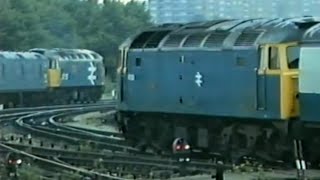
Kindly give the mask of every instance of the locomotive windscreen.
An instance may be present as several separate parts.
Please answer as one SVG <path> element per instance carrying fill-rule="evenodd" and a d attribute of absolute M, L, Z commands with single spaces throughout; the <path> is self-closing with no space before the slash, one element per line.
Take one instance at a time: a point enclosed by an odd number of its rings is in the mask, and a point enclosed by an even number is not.
<path fill-rule="evenodd" d="M 299 66 L 299 62 L 300 50 L 300 46 L 289 46 L 287 49 L 287 55 L 288 65 L 290 69 L 297 69 Z"/>
<path fill-rule="evenodd" d="M 319 59 L 320 55 L 320 47 L 302 47 L 300 53 L 299 71 L 300 69 L 299 78 L 299 91 L 302 93 L 314 93 L 319 94 L 320 92 L 320 63 Z"/>

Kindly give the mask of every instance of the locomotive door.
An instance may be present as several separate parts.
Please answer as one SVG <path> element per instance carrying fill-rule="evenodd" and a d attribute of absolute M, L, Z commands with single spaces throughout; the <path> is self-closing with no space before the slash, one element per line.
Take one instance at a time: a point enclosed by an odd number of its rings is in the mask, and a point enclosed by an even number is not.
<path fill-rule="evenodd" d="M 256 86 L 257 84 L 256 91 L 256 106 L 256 110 L 265 110 L 266 106 L 266 80 L 265 69 L 260 70 L 256 69 L 255 70 L 257 74 L 256 77 L 257 75 Z M 261 75 L 260 73 L 259 75 L 259 71 L 262 71 Z"/>
<path fill-rule="evenodd" d="M 256 78 L 256 101 L 255 106 L 256 110 L 265 110 L 266 108 L 266 68 L 263 63 L 264 55 L 264 51 L 262 51 L 261 55 L 260 66 L 259 68 L 255 68 Z"/>
<path fill-rule="evenodd" d="M 59 87 L 61 83 L 61 72 L 58 59 L 54 58 L 50 58 L 49 63 L 48 77 L 49 81 L 48 80 L 49 86 L 50 87 Z"/>
<path fill-rule="evenodd" d="M 119 66 L 117 70 L 118 75 L 119 79 L 118 80 L 120 81 L 120 85 L 117 90 L 119 94 L 118 95 L 119 100 L 122 102 L 124 98 L 124 87 L 123 87 L 125 83 L 124 82 L 124 77 L 127 71 L 127 54 L 128 52 L 126 48 L 122 48 L 120 52 L 120 57 Z"/>
<path fill-rule="evenodd" d="M 298 79 L 297 81 L 298 70 L 296 66 L 296 59 L 300 57 L 295 54 L 299 53 L 299 49 L 293 49 L 294 53 L 290 53 L 290 47 L 293 46 L 291 42 L 286 44 L 278 44 L 266 45 L 262 46 L 261 59 L 259 68 L 256 75 L 257 79 L 256 96 L 256 109 L 265 111 L 264 114 L 271 118 L 284 119 L 288 119 L 297 115 L 298 111 L 298 103 L 296 97 L 297 91 L 297 87 Z M 288 64 L 289 61 L 290 67 Z"/>
<path fill-rule="evenodd" d="M 274 45 L 266 45 L 262 46 L 260 50 L 261 54 L 260 64 L 258 69 L 256 71 L 256 111 L 264 111 L 265 115 L 269 116 L 271 118 L 278 118 L 280 112 L 279 108 L 280 102 L 279 103 L 280 90 L 281 64 L 279 51 L 278 46 Z"/>

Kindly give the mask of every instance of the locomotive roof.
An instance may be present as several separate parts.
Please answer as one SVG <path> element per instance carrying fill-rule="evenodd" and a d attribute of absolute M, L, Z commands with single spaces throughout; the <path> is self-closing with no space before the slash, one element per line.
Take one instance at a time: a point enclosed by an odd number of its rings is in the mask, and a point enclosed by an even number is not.
<path fill-rule="evenodd" d="M 0 51 L 0 59 L 4 58 L 5 59 L 13 59 L 30 60 L 35 60 L 42 59 L 40 60 L 47 59 L 46 57 L 40 54 L 32 52 L 21 52 L 5 51 Z"/>
<path fill-rule="evenodd" d="M 269 44 L 290 42 L 294 41 L 315 42 L 320 42 L 320 18 L 308 16 L 303 17 L 287 18 L 276 18 L 272 19 L 268 18 L 244 19 L 221 19 L 203 22 L 197 22 L 182 24 L 175 23 L 169 24 L 164 24 L 150 28 L 140 33 L 132 38 L 127 39 L 120 47 L 121 48 L 141 49 L 160 48 L 164 49 L 169 48 L 220 48 L 231 48 L 238 47 L 242 48 L 253 47 L 262 44 L 270 43 Z"/>
<path fill-rule="evenodd" d="M 85 49 L 71 49 L 57 48 L 51 49 L 37 48 L 36 48 L 28 50 L 31 52 L 36 52 L 51 57 L 56 57 L 56 56 L 60 57 L 60 60 L 73 61 L 102 61 L 102 59 L 103 59 L 101 55 L 93 51 Z"/>

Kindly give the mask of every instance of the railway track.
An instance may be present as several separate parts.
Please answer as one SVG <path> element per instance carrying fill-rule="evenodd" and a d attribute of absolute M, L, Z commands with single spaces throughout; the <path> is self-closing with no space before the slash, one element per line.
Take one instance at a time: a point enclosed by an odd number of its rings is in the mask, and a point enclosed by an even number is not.
<path fill-rule="evenodd" d="M 181 163 L 169 158 L 158 157 L 151 153 L 140 152 L 139 150 L 131 147 L 123 140 L 121 134 L 117 134 L 109 132 L 102 132 L 89 129 L 72 127 L 59 122 L 63 119 L 69 116 L 97 111 L 108 111 L 112 112 L 114 106 L 111 101 L 103 104 L 97 104 L 93 105 L 53 108 L 43 108 L 40 110 L 32 110 L 25 112 L 21 110 L 19 115 L 15 114 L 11 116 L 6 114 L 7 118 L 5 121 L 9 122 L 16 129 L 20 132 L 20 135 L 12 135 L 5 140 L 2 140 L 0 146 L 3 151 L 14 151 L 26 158 L 28 162 L 40 164 L 51 167 L 56 170 L 67 170 L 85 175 L 102 179 L 123 179 L 122 177 L 136 178 L 137 177 L 163 177 L 161 176 L 171 177 L 179 174 L 181 169 Z M 197 173 L 210 173 L 216 166 L 215 164 L 206 162 L 191 162 L 185 165 L 184 171 L 188 174 Z M 23 139 L 25 134 L 32 134 L 32 141 Z M 89 145 L 84 147 L 83 144 Z"/>
<path fill-rule="evenodd" d="M 292 170 L 292 165 L 289 169 L 287 162 L 282 162 L 271 159 L 267 157 L 262 159 L 257 156 L 244 158 L 245 162 L 249 162 L 251 170 L 255 169 L 254 172 L 262 167 L 268 170 L 272 169 L 275 170 Z M 209 173 L 218 166 L 213 163 L 209 163 L 205 161 L 201 163 L 202 162 L 195 158 L 195 163 L 190 163 L 186 166 L 190 173 Z M 152 160 L 146 163 L 149 163 L 149 168 L 152 168 L 154 165 L 154 168 L 164 165 L 168 167 L 172 168 L 168 170 L 164 169 L 159 170 L 158 172 L 165 172 L 172 171 L 170 172 L 178 171 L 181 167 L 181 163 L 173 161 L 169 157 L 169 161 L 157 162 L 153 157 Z M 101 163 L 105 167 L 118 167 L 119 161 L 123 161 L 122 162 L 123 169 L 128 166 L 134 166 L 133 164 L 141 162 L 131 161 L 127 159 L 122 159 L 128 157 L 118 157 L 117 161 L 109 161 L 112 159 L 107 158 L 107 160 L 103 158 L 100 159 L 104 159 Z M 94 162 L 87 158 L 84 158 L 77 162 L 87 164 Z M 72 157 L 60 157 L 67 161 L 73 163 L 77 163 Z M 224 168 L 227 169 L 233 169 L 234 165 L 225 165 Z M 115 168 L 115 171 L 119 171 L 119 169 Z M 147 162 L 143 161 L 142 164 Z M 130 162 L 124 162 L 128 160 Z M 151 169 L 150 172 L 154 172 Z M 80 128 L 78 129 L 85 130 Z M 167 157 L 169 156 L 164 156 Z"/>
<path fill-rule="evenodd" d="M 35 164 L 44 168 L 46 172 L 53 172 L 45 174 L 54 174 L 57 172 L 62 172 L 77 173 L 83 176 L 95 177 L 99 179 L 106 179 L 169 178 L 197 174 L 213 174 L 218 165 L 211 161 L 192 158 L 191 162 L 183 163 L 179 162 L 170 155 L 166 154 L 160 156 L 152 153 L 142 152 L 138 149 L 131 147 L 122 136 L 120 133 L 103 131 L 72 126 L 65 124 L 66 120 L 77 115 L 84 114 L 97 111 L 107 113 L 111 120 L 114 112 L 114 103 L 107 101 L 103 103 L 82 105 L 43 107 L 24 110 L 20 109 L 16 111 L 12 110 L 0 114 L 0 127 L 12 126 L 17 132 L 8 136 L 0 141 L 0 149 L 2 154 L 13 151 L 21 155 L 28 164 Z M 224 165 L 224 169 L 233 169 L 234 165 Z M 26 134 L 31 134 L 32 140 L 26 138 Z"/>
<path fill-rule="evenodd" d="M 25 131 L 35 135 L 49 138 L 61 141 L 64 141 L 70 144 L 80 146 L 82 143 L 87 142 L 89 143 L 97 149 L 106 149 L 110 151 L 123 151 L 131 153 L 139 153 L 139 150 L 131 147 L 125 144 L 124 140 L 111 138 L 112 137 L 100 136 L 84 131 L 79 132 L 79 130 L 65 127 L 61 126 L 63 125 L 58 126 L 50 124 L 49 126 L 39 126 L 37 122 L 36 125 L 30 124 L 30 117 L 28 116 L 26 117 L 22 117 L 15 121 L 17 127 Z M 32 122 L 36 122 L 36 116 L 40 117 L 44 114 L 33 114 Z M 93 111 L 99 110 L 99 108 L 94 107 L 89 109 Z M 48 121 L 52 120 L 54 116 L 49 116 Z M 90 112 L 88 110 L 84 112 Z M 103 107 L 106 108 L 111 108 L 109 107 Z M 82 111 L 81 109 L 81 113 L 83 113 Z M 73 114 L 75 113 L 71 112 Z"/>
<path fill-rule="evenodd" d="M 84 105 L 71 105 L 69 106 L 54 106 L 44 107 L 28 108 L 24 108 L 4 110 L 0 113 L 0 124 L 3 129 L 1 130 L 2 134 L 1 138 L 1 142 L 2 152 L 6 152 L 11 151 L 18 152 L 18 154 L 24 155 L 27 157 L 31 157 L 34 159 L 33 155 L 19 150 L 6 145 L 5 143 L 7 140 L 2 136 L 6 135 L 2 132 L 12 124 L 15 128 L 19 127 L 17 131 L 21 134 L 29 133 L 36 136 L 40 136 L 39 131 L 35 130 L 32 126 L 24 123 L 23 120 L 30 118 L 37 118 L 42 116 L 44 117 L 56 112 L 62 112 L 71 111 L 76 109 L 80 111 L 80 110 L 84 109 Z M 113 103 L 112 101 L 94 104 L 89 104 L 85 105 L 85 108 L 104 107 L 111 107 Z M 48 136 L 49 133 L 44 132 L 42 135 Z M 69 167 L 70 170 L 74 169 L 74 167 Z M 45 162 L 44 158 L 41 162 Z M 102 177 L 105 175 L 98 175 Z"/>

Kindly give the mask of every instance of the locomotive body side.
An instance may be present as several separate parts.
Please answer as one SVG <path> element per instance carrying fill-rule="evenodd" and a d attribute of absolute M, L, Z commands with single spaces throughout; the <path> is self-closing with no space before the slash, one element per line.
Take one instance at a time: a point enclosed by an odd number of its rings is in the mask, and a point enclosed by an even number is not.
<path fill-rule="evenodd" d="M 299 95 L 301 110 L 301 120 L 307 122 L 315 123 L 319 123 L 320 119 L 319 102 L 320 104 L 320 85 L 319 80 L 320 70 L 319 72 L 320 65 L 319 61 L 320 53 L 320 45 L 319 43 L 311 45 L 311 46 L 307 44 L 301 47 L 301 57 L 299 67 L 300 71 L 299 82 L 299 89 L 300 93 Z"/>
<path fill-rule="evenodd" d="M 86 87 L 99 86 L 103 86 L 104 84 L 103 70 L 99 67 L 103 66 L 103 63 L 99 61 L 90 60 L 86 61 L 66 61 L 62 60 L 64 61 L 59 61 L 59 63 L 61 70 L 62 81 L 61 82 L 61 86 L 66 87 Z"/>
<path fill-rule="evenodd" d="M 128 76 L 124 83 L 127 87 L 124 91 L 125 97 L 125 103 L 129 111 L 174 113 L 213 116 L 248 118 L 260 118 L 266 120 L 277 119 L 281 119 L 280 104 L 280 80 L 279 76 L 270 76 L 266 78 L 265 91 L 266 101 L 264 105 L 269 108 L 263 110 L 257 109 L 257 91 L 258 71 L 260 60 L 260 54 L 259 50 L 252 48 L 241 50 L 224 50 L 208 51 L 200 50 L 180 51 L 176 50 L 170 51 L 148 51 L 144 52 L 134 51 L 129 51 L 128 56 Z"/>
<path fill-rule="evenodd" d="M 45 56 L 39 55 L 35 53 L 19 52 L 4 52 L 0 54 L 0 72 L 1 70 L 0 92 L 21 91 L 44 91 L 47 86 L 47 79 L 46 75 L 49 64 L 49 60 Z"/>
<path fill-rule="evenodd" d="M 43 97 L 45 97 L 44 93 L 48 86 L 48 79 L 47 72 L 49 65 L 49 59 L 42 55 L 36 53 L 24 52 L 0 52 L 0 95 L 0 104 L 5 108 L 12 107 L 35 104 L 39 104 Z"/>
<path fill-rule="evenodd" d="M 298 116 L 298 108 L 296 100 L 292 100 L 293 94 L 297 92 L 297 81 L 291 81 L 291 77 L 297 76 L 297 71 L 288 67 L 287 49 L 299 39 L 301 32 L 288 26 L 288 33 L 266 24 L 265 30 L 255 29 L 249 26 L 255 23 L 236 29 L 237 23 L 241 26 L 245 23 L 233 22 L 216 21 L 207 27 L 210 31 L 199 28 L 193 31 L 187 30 L 193 28 L 188 26 L 167 32 L 169 30 L 147 31 L 142 33 L 122 48 L 123 57 L 120 69 L 119 90 L 119 110 L 137 112 L 170 113 L 224 117 L 262 119 L 267 121 L 294 118 Z M 220 30 L 219 24 L 224 27 L 225 23 L 234 23 L 234 30 Z M 136 92 L 144 92 L 140 95 Z M 219 30 L 212 29 L 215 27 Z M 271 63 L 275 64 L 270 67 Z"/>
<path fill-rule="evenodd" d="M 96 60 L 78 60 L 74 61 L 70 60 L 60 60 L 59 63 L 61 70 L 61 81 L 60 88 L 63 89 L 69 90 L 68 95 L 72 91 L 72 96 L 76 101 L 76 99 L 90 101 L 97 101 L 101 96 L 104 90 L 104 85 L 105 79 L 103 67 L 103 62 Z"/>

